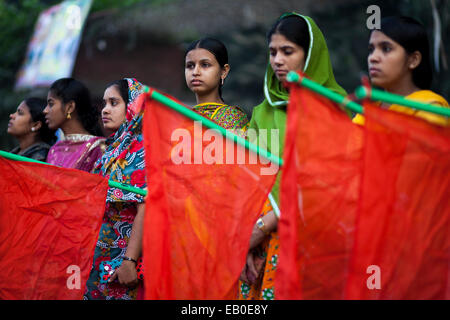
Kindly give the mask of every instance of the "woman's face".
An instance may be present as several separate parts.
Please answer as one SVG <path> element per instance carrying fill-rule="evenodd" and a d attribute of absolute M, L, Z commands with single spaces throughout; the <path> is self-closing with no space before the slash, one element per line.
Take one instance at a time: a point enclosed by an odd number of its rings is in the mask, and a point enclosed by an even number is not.
<path fill-rule="evenodd" d="M 214 91 L 214 90 L 218 90 L 222 77 L 224 80 L 228 72 L 223 68 L 221 67 L 213 54 L 207 50 L 202 48 L 198 48 L 192 50 L 187 53 L 185 61 L 185 78 L 188 88 L 193 92 L 200 95 L 204 95 Z"/>
<path fill-rule="evenodd" d="M 32 127 L 33 123 L 31 115 L 28 107 L 23 100 L 17 108 L 16 112 L 10 115 L 10 120 L 8 124 L 7 133 L 13 136 L 18 137 L 24 136 L 32 132 Z"/>
<path fill-rule="evenodd" d="M 102 110 L 102 121 L 105 129 L 109 130 L 114 132 L 118 130 L 121 125 L 125 122 L 126 118 L 126 104 L 121 95 L 116 85 L 112 85 L 106 89 L 104 93 L 103 102 L 104 106 Z"/>
<path fill-rule="evenodd" d="M 295 43 L 290 41 L 283 35 L 275 33 L 271 37 L 270 44 L 269 42 L 270 62 L 271 66 L 278 80 L 282 81 L 286 81 L 286 76 L 289 71 L 295 71 L 299 70 L 303 71 L 305 64 L 305 53 L 304 49 Z"/>
<path fill-rule="evenodd" d="M 47 97 L 47 105 L 43 112 L 44 112 L 47 124 L 50 129 L 55 130 L 61 127 L 67 119 L 67 115 L 63 106 L 63 101 L 55 95 L 50 90 Z"/>
<path fill-rule="evenodd" d="M 370 78 L 373 85 L 386 89 L 393 88 L 403 81 L 404 77 L 412 77 L 412 70 L 417 67 L 416 63 L 412 62 L 404 48 L 398 43 L 381 32 L 379 31 L 372 31 L 369 41 L 369 45 L 368 66 Z"/>

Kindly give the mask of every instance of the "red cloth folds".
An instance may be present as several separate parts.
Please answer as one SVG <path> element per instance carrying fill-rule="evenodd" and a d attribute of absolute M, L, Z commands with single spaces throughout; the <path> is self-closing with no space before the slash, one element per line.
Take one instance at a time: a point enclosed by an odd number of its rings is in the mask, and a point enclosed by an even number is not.
<path fill-rule="evenodd" d="M 0 298 L 14 300 L 49 299 L 81 299 L 92 264 L 93 255 L 104 212 L 108 182 L 104 178 L 81 171 L 34 163 L 8 160 L 0 156 L 0 169 L 1 173 L 0 184 L 0 224 Z"/>
<path fill-rule="evenodd" d="M 450 291 L 450 128 L 436 126 L 414 117 L 382 109 L 367 103 L 364 106 L 366 119 L 365 128 L 365 144 L 363 160 L 363 178 L 361 187 L 360 210 L 355 232 L 355 247 L 352 253 L 351 271 L 348 278 L 347 299 L 450 299 Z M 376 285 L 375 276 L 379 276 L 379 289 L 367 289 Z M 368 267 L 376 266 L 378 274 Z"/>
<path fill-rule="evenodd" d="M 281 189 L 281 218 L 279 222 L 280 255 L 275 284 L 276 299 L 343 299 L 345 283 L 352 244 L 360 181 L 360 163 L 362 148 L 362 128 L 353 124 L 347 115 L 330 101 L 294 84 L 291 88 L 290 101 L 288 107 L 288 116 Z"/>
<path fill-rule="evenodd" d="M 288 109 L 288 125 L 281 190 L 281 219 L 279 223 L 280 255 L 275 285 L 276 294 L 278 299 L 450 299 L 450 293 L 450 176 L 450 129 L 436 126 L 417 118 L 392 111 L 382 109 L 370 103 L 364 105 L 366 122 L 364 127 L 353 124 L 335 104 L 293 84 Z"/>
<path fill-rule="evenodd" d="M 143 243 L 143 257 L 145 269 L 145 299 L 236 299 L 238 294 L 237 287 L 238 280 L 245 263 L 251 231 L 274 181 L 276 170 L 270 175 L 261 175 L 261 169 L 271 167 L 258 161 L 250 162 L 249 152 L 237 145 L 228 141 L 218 133 L 149 98 L 144 117 L 144 135 L 147 170 L 147 178 L 150 182 L 146 202 Z M 238 161 L 238 155 L 244 156 L 248 161 Z"/>

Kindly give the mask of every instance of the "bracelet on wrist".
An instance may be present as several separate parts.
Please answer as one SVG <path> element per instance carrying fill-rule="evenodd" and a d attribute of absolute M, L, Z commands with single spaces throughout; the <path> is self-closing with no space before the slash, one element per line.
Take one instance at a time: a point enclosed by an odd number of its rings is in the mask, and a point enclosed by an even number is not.
<path fill-rule="evenodd" d="M 137 264 L 137 261 L 136 260 L 126 256 L 123 256 L 122 259 L 125 260 L 135 262 L 133 263 Z"/>

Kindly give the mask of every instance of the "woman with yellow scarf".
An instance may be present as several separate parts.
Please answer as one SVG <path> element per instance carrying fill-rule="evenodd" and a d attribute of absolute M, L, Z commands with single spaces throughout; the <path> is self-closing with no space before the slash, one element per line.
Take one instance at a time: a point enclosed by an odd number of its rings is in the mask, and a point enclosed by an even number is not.
<path fill-rule="evenodd" d="M 382 88 L 388 92 L 404 96 L 407 99 L 416 100 L 423 103 L 439 105 L 445 107 L 449 107 L 448 102 L 441 96 L 430 90 L 432 79 L 432 70 L 429 53 L 429 43 L 425 28 L 413 18 L 392 16 L 381 19 L 381 28 L 371 32 L 369 43 L 368 68 L 372 85 Z M 436 115 L 432 113 L 413 109 L 397 105 L 383 106 L 391 110 L 416 116 L 438 125 L 449 126 L 450 122 L 448 117 Z M 359 114 L 352 121 L 363 126 L 365 118 Z"/>

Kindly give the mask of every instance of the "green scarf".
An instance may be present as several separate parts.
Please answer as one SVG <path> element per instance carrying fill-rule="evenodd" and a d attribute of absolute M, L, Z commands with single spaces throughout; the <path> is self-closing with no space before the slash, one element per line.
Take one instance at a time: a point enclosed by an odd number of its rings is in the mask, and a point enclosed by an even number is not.
<path fill-rule="evenodd" d="M 289 94 L 282 84 L 276 77 L 274 72 L 269 62 L 266 70 L 264 82 L 264 90 L 265 100 L 253 109 L 252 116 L 249 126 L 257 131 L 260 146 L 263 147 L 267 146 L 267 150 L 277 156 L 282 157 L 285 137 L 286 121 L 286 107 L 288 103 Z M 342 95 L 346 95 L 345 90 L 336 83 L 334 76 L 328 50 L 324 36 L 313 20 L 309 17 L 294 13 L 287 13 L 282 15 L 279 20 L 287 16 L 296 15 L 306 20 L 309 29 L 310 43 L 305 63 L 304 73 L 311 79 L 316 82 L 333 91 Z M 279 188 L 281 172 L 279 172 L 274 186 L 272 190 L 272 194 L 278 205 L 279 203 Z M 279 142 L 277 147 L 272 148 L 271 141 L 271 129 L 279 129 Z M 267 129 L 267 139 L 265 139 L 264 134 L 260 129 Z M 263 139 L 268 141 L 262 141 Z"/>

